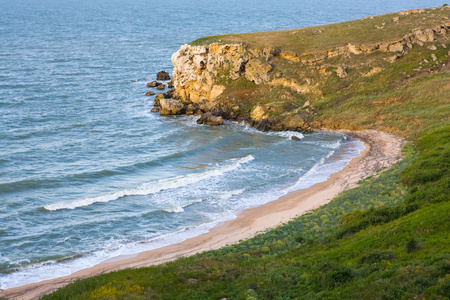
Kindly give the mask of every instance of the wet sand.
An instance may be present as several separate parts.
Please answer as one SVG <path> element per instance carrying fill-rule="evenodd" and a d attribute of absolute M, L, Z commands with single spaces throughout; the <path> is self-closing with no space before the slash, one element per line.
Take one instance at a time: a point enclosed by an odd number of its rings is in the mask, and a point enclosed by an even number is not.
<path fill-rule="evenodd" d="M 327 181 L 315 184 L 309 188 L 293 192 L 267 204 L 243 211 L 237 218 L 226 222 L 201 235 L 186 240 L 180 243 L 130 256 L 119 257 L 89 268 L 78 271 L 70 275 L 40 282 L 0 291 L 0 298 L 17 299 L 36 299 L 76 280 L 123 269 L 149 266 L 174 260 L 179 257 L 192 255 L 201 252 L 220 248 L 252 237 L 259 233 L 275 227 L 290 220 L 295 217 L 327 203 L 343 191 L 357 186 L 357 182 L 376 173 L 379 169 L 389 167 L 401 158 L 401 150 L 404 144 L 403 139 L 382 132 L 370 130 L 362 131 L 340 131 L 364 142 L 365 149 L 359 156 L 351 160 L 348 165 L 338 172 L 331 175 Z"/>

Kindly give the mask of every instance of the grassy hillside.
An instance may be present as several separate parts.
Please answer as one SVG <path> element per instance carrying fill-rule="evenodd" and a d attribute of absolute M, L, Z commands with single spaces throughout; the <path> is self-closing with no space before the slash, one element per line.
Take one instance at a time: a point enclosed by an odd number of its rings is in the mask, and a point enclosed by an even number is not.
<path fill-rule="evenodd" d="M 241 42 L 257 47 L 278 47 L 284 56 L 274 57 L 271 77 L 298 81 L 307 80 L 316 89 L 310 93 L 296 93 L 287 87 L 259 86 L 245 80 L 229 81 L 220 101 L 225 105 L 238 103 L 241 115 L 249 114 L 254 104 L 269 107 L 273 123 L 289 114 L 297 114 L 315 127 L 359 129 L 378 129 L 406 137 L 410 141 L 404 149 L 404 159 L 375 178 L 368 178 L 355 189 L 345 192 L 328 204 L 275 229 L 238 244 L 153 267 L 115 272 L 75 282 L 42 299 L 450 299 L 450 96 L 449 39 L 414 46 L 393 62 L 387 61 L 394 53 L 378 51 L 369 53 L 336 55 L 311 64 L 302 62 L 302 58 L 315 56 L 322 51 L 353 43 L 357 45 L 395 41 L 418 28 L 430 28 L 449 21 L 450 10 L 444 7 L 404 16 L 392 14 L 332 25 L 277 32 L 210 37 L 192 42 L 196 44 L 215 42 Z M 347 65 L 347 76 L 337 77 L 336 66 Z"/>
<path fill-rule="evenodd" d="M 415 138 L 417 134 L 432 125 L 434 119 L 447 122 L 450 120 L 448 94 L 450 94 L 449 73 L 450 67 L 448 63 L 450 47 L 448 29 L 443 37 L 435 34 L 436 41 L 414 43 L 399 52 L 388 47 L 416 32 L 434 29 L 441 25 L 450 24 L 450 8 L 446 6 L 440 8 L 428 9 L 423 12 L 404 15 L 397 13 L 324 26 L 273 32 L 206 37 L 192 42 L 193 46 L 212 42 L 227 43 L 233 42 L 245 44 L 249 49 L 270 47 L 278 49 L 280 54 L 271 59 L 272 70 L 270 74 L 271 81 L 285 82 L 278 84 L 256 85 L 252 82 L 242 79 L 235 81 L 225 78 L 219 83 L 227 82 L 227 88 L 217 101 L 223 106 L 231 109 L 238 104 L 240 108 L 237 116 L 248 120 L 252 109 L 257 105 L 262 105 L 271 116 L 264 124 L 252 124 L 261 129 L 276 129 L 276 124 L 293 116 L 302 119 L 313 128 L 378 129 L 411 139 Z M 300 93 L 287 86 L 286 82 L 293 83 L 306 91 Z M 344 68 L 345 74 L 338 76 L 338 68 Z"/>

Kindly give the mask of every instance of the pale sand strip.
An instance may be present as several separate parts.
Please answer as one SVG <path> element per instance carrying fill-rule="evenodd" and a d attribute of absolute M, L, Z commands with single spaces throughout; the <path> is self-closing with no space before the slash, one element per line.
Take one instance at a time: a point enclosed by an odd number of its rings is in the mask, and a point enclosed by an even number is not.
<path fill-rule="evenodd" d="M 132 257 L 100 264 L 90 268 L 84 269 L 67 276 L 0 291 L 0 298 L 5 297 L 11 299 L 36 299 L 80 278 L 85 278 L 117 270 L 149 266 L 170 261 L 182 256 L 188 256 L 196 253 L 219 248 L 250 238 L 258 233 L 277 226 L 290 220 L 295 217 L 329 202 L 333 198 L 343 191 L 355 187 L 358 181 L 374 174 L 381 168 L 389 167 L 401 157 L 401 150 L 404 144 L 404 140 L 382 132 L 369 130 L 354 132 L 343 132 L 364 142 L 365 148 L 361 155 L 351 160 L 347 166 L 339 172 L 332 174 L 326 182 L 316 184 L 309 188 L 291 193 L 277 200 L 255 208 L 248 209 L 238 215 L 236 219 L 228 221 L 204 234 L 186 240 L 180 243 L 149 251 L 144 252 Z"/>

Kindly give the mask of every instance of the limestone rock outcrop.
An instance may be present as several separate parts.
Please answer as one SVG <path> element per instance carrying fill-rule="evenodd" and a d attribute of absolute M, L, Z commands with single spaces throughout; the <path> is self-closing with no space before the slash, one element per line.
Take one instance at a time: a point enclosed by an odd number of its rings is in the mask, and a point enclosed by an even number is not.
<path fill-rule="evenodd" d="M 225 120 L 244 122 L 262 130 L 286 130 L 310 132 L 314 116 L 318 115 L 320 108 L 316 103 L 323 98 L 323 82 L 338 78 L 344 83 L 351 81 L 357 76 L 369 77 L 384 71 L 387 62 L 393 64 L 410 53 L 412 48 L 424 46 L 433 51 L 437 50 L 448 38 L 450 23 L 446 21 L 440 25 L 429 29 L 415 28 L 408 33 L 379 41 L 368 40 L 364 42 L 346 42 L 334 43 L 327 47 L 318 47 L 311 50 L 299 48 L 259 46 L 265 48 L 254 48 L 244 43 L 214 43 L 198 46 L 184 45 L 171 57 L 174 67 L 172 79 L 168 86 L 173 88 L 160 99 L 160 111 L 161 115 L 176 114 L 201 115 L 198 124 L 219 125 Z M 440 59 L 437 54 L 430 54 L 430 60 L 437 62 Z M 288 111 L 283 112 L 284 107 L 277 102 L 285 103 Z M 401 17 L 394 17 L 394 22 L 401 22 Z M 407 13 L 414 14 L 422 12 L 413 10 Z M 273 96 L 264 98 L 267 92 Z M 379 52 L 374 55 L 366 55 L 375 52 Z M 304 99 L 302 102 L 294 99 Z M 284 72 L 286 68 L 291 71 Z"/>
<path fill-rule="evenodd" d="M 277 49 L 270 48 L 258 50 L 248 48 L 244 45 L 238 44 L 224 44 L 214 43 L 209 45 L 197 46 L 183 45 L 172 57 L 172 61 L 174 66 L 173 77 L 174 86 L 177 96 L 183 100 L 196 103 L 204 99 L 208 101 L 214 100 L 225 90 L 226 84 L 229 80 L 234 80 L 243 77 L 258 84 L 267 83 L 270 79 L 270 73 L 272 69 L 270 62 L 273 57 L 280 53 Z"/>

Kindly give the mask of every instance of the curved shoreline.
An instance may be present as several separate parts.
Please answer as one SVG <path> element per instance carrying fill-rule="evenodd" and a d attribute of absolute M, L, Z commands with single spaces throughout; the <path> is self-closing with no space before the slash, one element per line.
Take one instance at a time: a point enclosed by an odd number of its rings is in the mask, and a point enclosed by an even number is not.
<path fill-rule="evenodd" d="M 179 257 L 192 255 L 196 253 L 220 248 L 252 237 L 259 233 L 282 224 L 301 214 L 327 203 L 343 191 L 355 187 L 358 181 L 375 174 L 379 169 L 389 167 L 399 160 L 404 143 L 403 139 L 382 132 L 370 130 L 362 131 L 339 131 L 345 134 L 358 139 L 364 143 L 365 148 L 360 155 L 354 158 L 340 171 L 332 174 L 327 181 L 315 184 L 308 188 L 293 192 L 278 199 L 258 207 L 248 209 L 239 214 L 236 219 L 225 222 L 221 225 L 213 228 L 206 233 L 186 240 L 182 242 L 153 250 L 143 252 L 136 255 L 111 260 L 89 268 L 81 270 L 67 276 L 52 279 L 0 291 L 0 297 L 15 299 L 36 299 L 76 280 L 123 269 L 143 267 L 159 264 L 174 260 Z"/>

